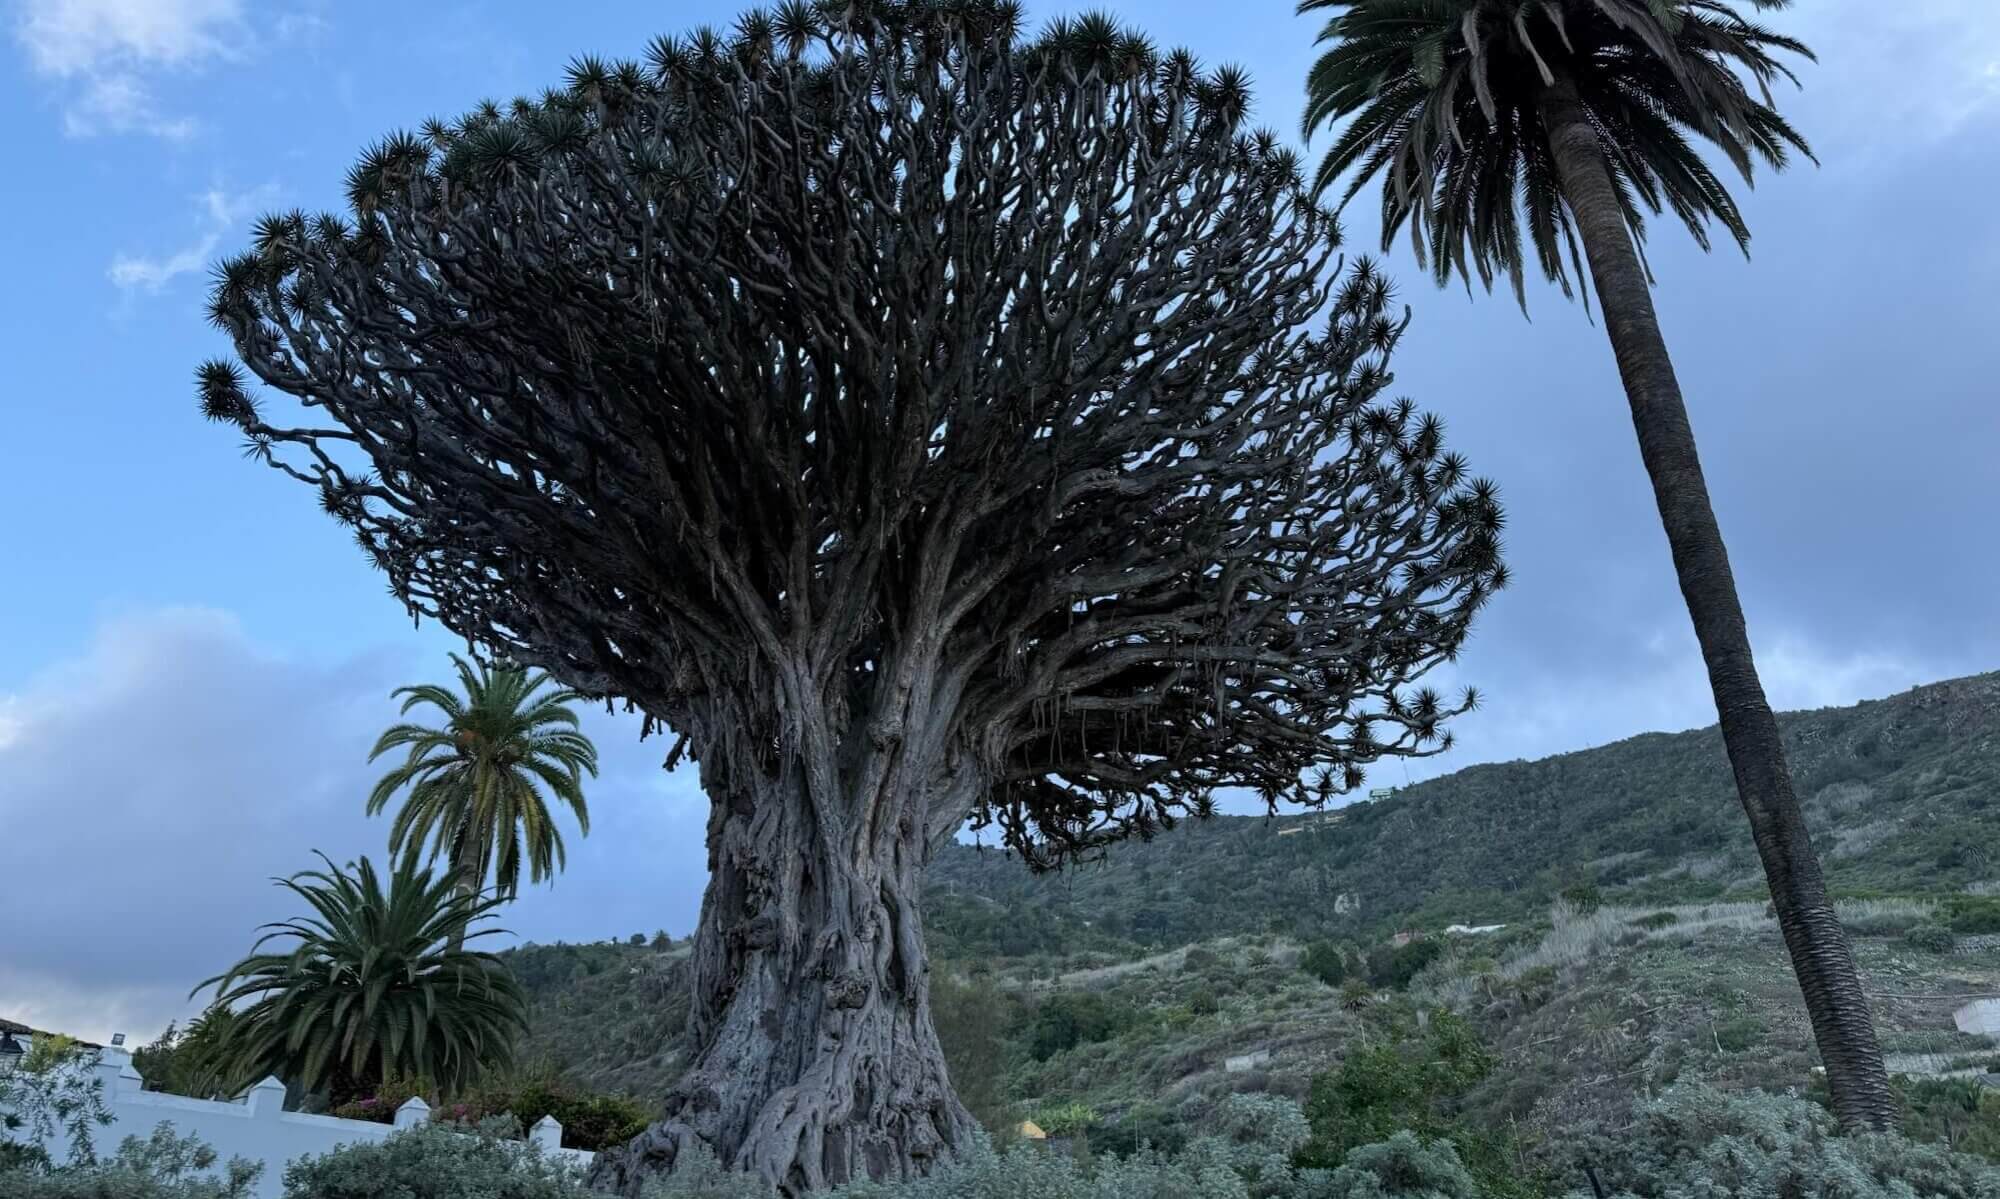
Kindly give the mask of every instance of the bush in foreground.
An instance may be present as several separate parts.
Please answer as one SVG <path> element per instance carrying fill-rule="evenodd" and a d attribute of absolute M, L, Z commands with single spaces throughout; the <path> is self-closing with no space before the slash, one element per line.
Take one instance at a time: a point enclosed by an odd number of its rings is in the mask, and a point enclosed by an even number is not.
<path fill-rule="evenodd" d="M 1802 1199 L 2000 1199 L 2000 1169 L 1983 1159 L 1891 1134 L 1841 1135 L 1829 1111 L 1809 1100 L 1761 1093 L 1725 1095 L 1704 1087 L 1682 1087 L 1638 1107 L 1635 1126 L 1612 1135 L 1590 1138 L 1577 1148 L 1576 1173 L 1592 1165 L 1608 1193 L 1619 1199 L 1675 1199 L 1714 1196 L 1781 1196 Z M 1570 1191 L 1571 1199 L 1584 1199 L 1593 1193 L 1587 1186 Z"/>
<path fill-rule="evenodd" d="M 308 1155 L 291 1163 L 284 1172 L 284 1199 L 592 1199 L 569 1163 L 543 1155 L 534 1143 L 507 1139 L 515 1126 L 509 1121 L 489 1120 L 471 1131 L 435 1123 L 396 1133 L 379 1143 L 344 1145 L 322 1155 Z"/>
<path fill-rule="evenodd" d="M 1485 1193 L 1461 1161 L 1453 1145 L 1446 1140 L 1426 1144 L 1409 1131 L 1399 1132 L 1385 1141 L 1363 1146 L 1348 1154 L 1345 1163 L 1333 1173 L 1324 1192 L 1326 1199 L 1479 1199 Z"/>
<path fill-rule="evenodd" d="M 170 1124 L 162 1123 L 145 1139 L 127 1136 L 111 1159 L 63 1167 L 31 1166 L 0 1170 L 0 1195 L 8 1199 L 248 1199 L 252 1186 L 262 1173 L 262 1165 L 236 1157 L 216 1171 L 217 1154 L 194 1137 L 177 1135 Z"/>
<path fill-rule="evenodd" d="M 432 1107 L 432 1120 L 453 1124 L 473 1124 L 504 1116 L 529 1129 L 547 1115 L 561 1124 L 564 1147 L 595 1152 L 624 1144 L 646 1128 L 652 1113 L 642 1104 L 625 1096 L 581 1091 L 557 1077 L 529 1077 L 480 1088 L 457 1099 L 445 1100 L 426 1082 L 392 1078 L 376 1087 L 374 1094 L 334 1108 L 332 1116 L 391 1124 L 398 1109 L 412 1097 L 422 1098 Z"/>
<path fill-rule="evenodd" d="M 1100 1157 L 1093 1165 L 1025 1143 L 1000 1152 L 981 1138 L 962 1159 L 923 1180 L 882 1183 L 855 1182 L 826 1193 L 821 1199 L 1480 1199 L 1511 1192 L 1483 1176 L 1451 1140 L 1405 1129 L 1343 1151 L 1336 1169 L 1300 1168 L 1293 1163 L 1313 1131 L 1295 1103 L 1269 1094 L 1225 1098 L 1201 1135 L 1176 1154 L 1145 1148 L 1125 1157 Z M 1807 1100 L 1763 1094 L 1729 1095 L 1687 1086 L 1639 1107 L 1633 1126 L 1577 1144 L 1565 1171 L 1570 1199 L 1589 1196 L 1588 1169 L 1615 1199 L 1721 1199 L 1726 1196 L 1782 1196 L 1786 1199 L 2000 1199 L 2000 1168 L 1979 1157 L 1889 1134 L 1841 1135 L 1826 1109 Z M 473 1133 L 436 1123 L 294 1162 L 284 1173 L 285 1199 L 597 1199 L 568 1164 L 503 1135 L 512 1131 L 491 1120 Z M 129 1137 L 114 1159 L 95 1165 L 0 1170 L 0 1195 L 8 1199 L 247 1199 L 259 1167 L 237 1160 L 215 1173 L 213 1152 L 163 1126 L 147 1142 Z M 752 1176 L 728 1172 L 705 1151 L 688 1154 L 672 1177 L 648 1182 L 641 1199 L 775 1199 L 775 1194 Z"/>

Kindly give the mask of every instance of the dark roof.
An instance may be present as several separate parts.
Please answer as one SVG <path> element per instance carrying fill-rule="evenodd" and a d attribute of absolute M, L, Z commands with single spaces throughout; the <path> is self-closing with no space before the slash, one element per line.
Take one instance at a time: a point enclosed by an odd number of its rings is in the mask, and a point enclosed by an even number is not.
<path fill-rule="evenodd" d="M 26 1035 L 32 1037 L 42 1037 L 56 1035 L 42 1030 L 38 1030 L 26 1025 L 0 1017 L 0 1034 L 13 1035 Z M 86 1049 L 102 1049 L 102 1045 L 77 1039 L 77 1044 Z"/>

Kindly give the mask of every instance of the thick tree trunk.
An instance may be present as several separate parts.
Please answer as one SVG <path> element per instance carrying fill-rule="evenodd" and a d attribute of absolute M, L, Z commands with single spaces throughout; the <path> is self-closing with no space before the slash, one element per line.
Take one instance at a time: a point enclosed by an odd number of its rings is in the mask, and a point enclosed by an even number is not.
<path fill-rule="evenodd" d="M 711 875 L 691 962 L 690 1068 L 668 1097 L 666 1117 L 623 1149 L 599 1155 L 591 1182 L 630 1196 L 694 1144 L 707 1145 L 726 1166 L 754 1173 L 794 1196 L 854 1178 L 897 1179 L 919 1176 L 966 1144 L 975 1123 L 952 1091 L 928 1004 L 928 968 L 919 903 L 922 871 L 929 853 L 920 803 L 842 804 L 846 811 L 902 811 L 894 829 L 832 826 L 796 785 L 775 784 L 715 802 L 709 834 Z"/>
<path fill-rule="evenodd" d="M 1888 1127 L 1896 1113 L 1870 1011 L 1843 928 L 1834 912 L 1793 786 L 1777 723 L 1760 684 L 1727 554 L 1706 488 L 1687 411 L 1655 314 L 1648 280 L 1626 226 L 1595 128 L 1572 88 L 1560 82 L 1548 92 L 1542 108 L 1560 178 L 1576 219 L 1680 583 L 1709 674 L 1724 741 L 1828 1077 L 1835 1113 L 1848 1126 Z"/>

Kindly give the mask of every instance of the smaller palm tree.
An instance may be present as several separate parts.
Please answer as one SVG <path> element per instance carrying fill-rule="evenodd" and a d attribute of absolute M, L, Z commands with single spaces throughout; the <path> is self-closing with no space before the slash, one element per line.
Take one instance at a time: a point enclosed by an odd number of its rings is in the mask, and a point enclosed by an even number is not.
<path fill-rule="evenodd" d="M 504 964 L 492 953 L 462 948 L 465 941 L 504 930 L 471 927 L 490 918 L 500 899 L 465 896 L 451 875 L 437 876 L 407 857 L 386 882 L 366 857 L 342 871 L 322 854 L 326 869 L 304 871 L 277 882 L 308 904 L 314 914 L 269 924 L 247 957 L 195 989 L 215 988 L 214 1004 L 230 1011 L 213 1067 L 232 1093 L 270 1074 L 337 1102 L 368 1093 L 387 1077 L 422 1077 L 449 1093 L 460 1091 L 485 1071 L 506 1066 L 526 1022 L 524 995 Z M 265 950 L 268 943 L 290 939 L 290 946 Z"/>
<path fill-rule="evenodd" d="M 543 789 L 573 812 L 581 833 L 589 834 L 589 815 L 581 783 L 585 774 L 595 777 L 598 757 L 569 704 L 582 697 L 569 689 L 544 690 L 550 676 L 513 665 L 474 665 L 453 654 L 464 696 L 432 683 L 399 688 L 403 715 L 426 703 L 445 715 L 442 728 L 401 722 L 381 735 L 369 759 L 407 745 L 407 758 L 378 782 L 366 802 L 369 815 L 380 813 L 395 793 L 407 787 L 410 793 L 390 826 L 390 854 L 415 853 L 428 841 L 430 861 L 447 855 L 463 893 L 479 893 L 491 872 L 497 893 L 508 900 L 517 894 L 524 860 L 530 883 L 539 883 L 566 864 L 565 849 Z"/>
<path fill-rule="evenodd" d="M 172 1023 L 156 1042 L 135 1051 L 132 1058 L 148 1089 L 204 1099 L 232 1094 L 223 1075 L 237 1014 L 223 1005 L 211 1005 L 183 1028 Z"/>

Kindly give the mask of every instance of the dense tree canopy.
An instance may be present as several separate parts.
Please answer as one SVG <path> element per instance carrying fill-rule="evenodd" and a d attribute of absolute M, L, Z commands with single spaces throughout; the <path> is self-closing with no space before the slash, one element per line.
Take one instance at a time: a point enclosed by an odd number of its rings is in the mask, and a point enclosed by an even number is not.
<path fill-rule="evenodd" d="M 1267 136 L 1238 136 L 1244 83 L 1092 17 L 1024 46 L 991 32 L 1008 14 L 952 20 L 884 6 L 893 23 L 745 23 L 739 37 L 662 38 L 646 66 L 578 61 L 564 90 L 385 140 L 351 174 L 353 217 L 277 215 L 261 223 L 257 247 L 220 267 L 212 310 L 258 378 L 324 417 L 316 427 L 267 420 L 231 364 L 201 371 L 205 410 L 244 428 L 251 452 L 318 488 L 412 608 L 600 696 L 624 697 L 737 770 L 767 764 L 800 737 L 799 703 L 859 712 L 885 687 L 890 645 L 920 629 L 955 665 L 937 698 L 994 788 L 940 808 L 941 829 L 980 799 L 1018 847 L 1048 859 L 1171 814 L 1224 782 L 1289 794 L 1316 765 L 1346 783 L 1377 757 L 1435 747 L 1450 706 L 1397 689 L 1460 644 L 1470 615 L 1499 579 L 1494 496 L 1441 447 L 1438 424 L 1377 401 L 1400 330 L 1386 281 L 1365 262 L 1333 288 L 1336 225 L 1299 198 L 1296 161 Z"/>

